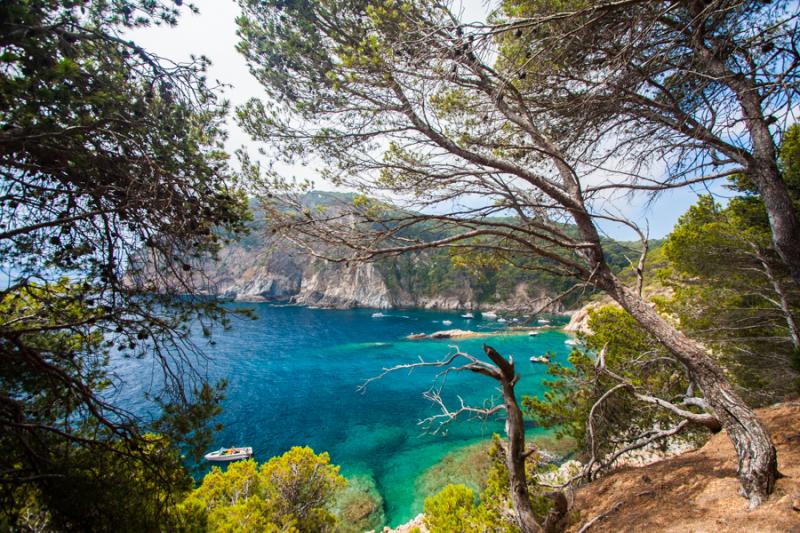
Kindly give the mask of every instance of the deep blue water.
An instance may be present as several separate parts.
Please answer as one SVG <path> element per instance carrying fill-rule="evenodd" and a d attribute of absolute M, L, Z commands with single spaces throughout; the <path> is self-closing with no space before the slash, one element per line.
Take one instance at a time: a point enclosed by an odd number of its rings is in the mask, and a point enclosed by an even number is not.
<path fill-rule="evenodd" d="M 428 369 L 396 372 L 370 384 L 365 393 L 357 392 L 358 385 L 381 372 L 382 368 L 415 361 L 420 357 L 431 360 L 445 357 L 456 343 L 461 350 L 485 359 L 481 346 L 486 342 L 505 356 L 513 355 L 522 378 L 517 388 L 519 395 L 541 392 L 545 366 L 529 363 L 529 356 L 554 352 L 560 361 L 568 356 L 567 336 L 556 330 L 545 331 L 535 338 L 522 334 L 455 340 L 404 340 L 411 333 L 456 328 L 488 331 L 502 327 L 493 320 L 465 320 L 456 313 L 410 310 L 383 311 L 387 316 L 373 319 L 374 310 L 326 310 L 264 304 L 230 304 L 253 308 L 260 320 L 234 320 L 233 330 L 215 334 L 216 344 L 207 348 L 210 357 L 208 371 L 210 379 L 225 378 L 230 382 L 220 421 L 225 426 L 216 439 L 219 446 L 253 446 L 255 459 L 263 461 L 296 445 L 308 445 L 318 452 L 329 451 L 333 463 L 341 465 L 344 476 L 363 475 L 371 477 L 384 499 L 388 524 L 397 525 L 419 513 L 425 496 L 414 491 L 416 478 L 451 451 L 503 431 L 503 420 L 486 423 L 466 420 L 451 424 L 446 435 L 426 435 L 416 423 L 439 410 L 422 397 L 438 370 Z M 456 392 L 467 402 L 481 404 L 487 398 L 498 397 L 494 382 L 483 376 L 459 372 L 448 377 L 445 396 L 455 408 Z M 143 376 L 140 383 L 128 377 L 130 398 L 151 385 Z M 441 320 L 452 320 L 452 325 L 442 325 Z"/>

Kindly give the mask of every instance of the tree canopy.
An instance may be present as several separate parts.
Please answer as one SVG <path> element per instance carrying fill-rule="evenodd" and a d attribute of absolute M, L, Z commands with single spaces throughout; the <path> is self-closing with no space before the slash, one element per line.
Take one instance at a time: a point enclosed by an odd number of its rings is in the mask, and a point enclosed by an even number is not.
<path fill-rule="evenodd" d="M 791 194 L 778 165 L 778 144 L 783 133 L 792 123 L 798 90 L 796 37 L 799 12 L 796 4 L 747 0 L 686 1 L 568 2 L 510 0 L 503 2 L 502 29 L 515 36 L 502 59 L 518 70 L 522 85 L 551 124 L 578 145 L 592 147 L 580 156 L 607 170 L 623 167 L 629 178 L 626 188 L 655 191 L 718 179 L 738 173 L 746 175 L 765 203 L 774 247 L 796 281 L 800 285 L 800 220 L 792 207 Z M 612 172 L 608 187 L 618 187 Z"/>
<path fill-rule="evenodd" d="M 240 49 L 270 99 L 253 100 L 239 110 L 240 122 L 253 137 L 269 143 L 266 153 L 286 161 L 320 161 L 322 176 L 376 198 L 333 209 L 307 209 L 288 178 L 243 158 L 249 176 L 263 176 L 263 201 L 274 231 L 287 235 L 312 253 L 338 261 L 363 261 L 431 248 L 492 254 L 522 262 L 525 257 L 544 259 L 533 267 L 580 281 L 569 290 L 588 286 L 608 293 L 686 369 L 706 401 L 709 417 L 718 417 L 739 453 L 740 479 L 752 506 L 758 505 L 772 489 L 777 471 L 774 447 L 763 427 L 704 348 L 687 337 L 641 298 L 647 247 L 646 232 L 607 205 L 608 191 L 630 190 L 630 174 L 624 169 L 599 168 L 612 182 L 596 184 L 597 161 L 587 156 L 602 147 L 607 124 L 598 129 L 560 128 L 557 113 L 514 61 L 527 55 L 523 45 L 546 46 L 545 41 L 525 32 L 525 21 L 497 22 L 491 25 L 463 23 L 449 6 L 438 2 L 386 0 L 376 4 L 350 0 L 327 2 L 241 1 Z M 606 260 L 598 224 L 605 221 L 625 225 L 641 236 L 642 248 L 632 262 L 639 279 L 631 287 L 615 275 Z M 776 240 L 774 201 L 765 199 L 777 249 L 800 245 L 792 229 Z M 776 162 L 767 149 L 761 172 L 748 173 L 760 183 L 774 182 Z M 605 13 L 605 9 L 588 6 L 585 10 L 535 19 L 536 23 Z M 435 238 L 409 237 L 409 227 L 438 228 L 445 236 Z M 385 209 L 389 197 L 405 198 L 415 211 Z M 626 4 L 646 10 L 649 2 Z M 656 182 L 656 189 L 669 188 L 669 183 Z M 513 213 L 513 220 L 495 218 Z M 699 60 L 702 50 L 690 53 Z"/>
<path fill-rule="evenodd" d="M 0 442 L 4 450 L 0 480 L 5 495 L 14 500 L 18 485 L 34 486 L 62 527 L 104 528 L 87 522 L 104 513 L 73 514 L 81 498 L 98 505 L 96 496 L 112 477 L 122 483 L 112 492 L 122 497 L 124 475 L 113 476 L 107 466 L 118 459 L 121 471 L 128 460 L 152 480 L 164 477 L 165 491 L 185 483 L 182 467 L 174 459 L 156 460 L 146 429 L 157 429 L 166 440 L 157 441 L 166 451 L 184 442 L 202 446 L 209 436 L 207 422 L 216 412 L 221 390 L 207 383 L 196 364 L 202 352 L 187 339 L 190 319 L 208 325 L 225 317 L 218 304 L 193 297 L 178 299 L 161 291 L 164 286 L 192 295 L 203 281 L 193 275 L 193 265 L 219 247 L 221 230 L 232 236 L 241 231 L 248 211 L 222 149 L 225 104 L 206 82 L 204 57 L 181 65 L 157 56 L 128 39 L 124 30 L 155 24 L 175 25 L 182 2 L 140 0 L 115 2 L 59 0 L 5 1 L 0 8 L 0 102 L 0 258 L 9 280 L 0 291 L 0 351 L 4 361 L 0 375 Z M 120 384 L 108 363 L 123 357 L 153 358 L 160 370 L 153 395 L 166 411 L 159 421 L 143 420 L 111 400 Z M 140 490 L 129 491 L 130 504 L 116 508 L 133 512 Z M 16 502 L 7 500 L 4 510 L 13 510 Z"/>
<path fill-rule="evenodd" d="M 251 532 L 294 531 L 304 533 L 333 531 L 337 519 L 331 511 L 335 494 L 345 486 L 345 480 L 339 473 L 339 467 L 331 465 L 327 452 L 317 455 L 308 447 L 294 447 L 281 456 L 273 458 L 260 466 L 251 460 L 232 463 L 224 472 L 215 466 L 200 484 L 179 507 L 184 519 L 184 526 L 191 530 Z"/>

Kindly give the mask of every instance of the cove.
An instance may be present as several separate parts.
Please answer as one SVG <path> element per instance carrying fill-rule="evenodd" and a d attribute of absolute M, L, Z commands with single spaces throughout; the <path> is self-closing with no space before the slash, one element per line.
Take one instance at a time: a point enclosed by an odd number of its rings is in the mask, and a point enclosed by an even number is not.
<path fill-rule="evenodd" d="M 523 334 L 464 339 L 406 340 L 407 334 L 457 328 L 489 332 L 503 327 L 494 320 L 464 319 L 457 313 L 415 310 L 382 311 L 386 316 L 373 317 L 374 309 L 328 310 L 267 304 L 229 304 L 253 309 L 259 320 L 235 320 L 231 330 L 214 334 L 215 345 L 205 347 L 209 356 L 207 372 L 212 381 L 224 377 L 229 383 L 219 422 L 224 425 L 215 442 L 219 446 L 252 446 L 255 460 L 265 461 L 297 445 L 308 445 L 317 452 L 327 451 L 346 477 L 357 476 L 369 478 L 383 497 L 387 525 L 395 526 L 412 518 L 421 511 L 426 492 L 417 482 L 422 474 L 451 452 L 503 431 L 503 421 L 484 422 L 464 419 L 448 425 L 446 433 L 432 435 L 424 432 L 417 422 L 440 411 L 422 396 L 440 369 L 421 369 L 396 372 L 370 384 L 363 393 L 356 388 L 367 379 L 396 364 L 444 358 L 456 344 L 459 349 L 484 359 L 482 343 L 489 344 L 505 356 L 513 355 L 522 379 L 516 389 L 520 395 L 542 393 L 546 367 L 528 362 L 531 356 L 554 352 L 558 361 L 565 361 L 570 349 L 566 335 L 556 330 L 547 330 L 534 337 Z M 483 376 L 467 373 L 451 373 L 442 397 L 455 408 L 458 394 L 468 403 L 481 404 L 488 399 L 500 400 L 493 381 Z M 529 434 L 535 435 L 539 428 L 529 427 Z M 559 317 L 549 317 L 556 325 Z"/>

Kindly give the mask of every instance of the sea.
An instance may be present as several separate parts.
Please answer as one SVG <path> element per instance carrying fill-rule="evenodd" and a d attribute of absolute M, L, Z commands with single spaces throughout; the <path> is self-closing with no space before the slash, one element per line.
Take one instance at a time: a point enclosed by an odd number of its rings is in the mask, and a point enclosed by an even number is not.
<path fill-rule="evenodd" d="M 230 303 L 231 308 L 251 308 L 258 320 L 234 320 L 230 331 L 216 331 L 211 345 L 198 334 L 197 340 L 208 354 L 204 370 L 212 381 L 223 378 L 229 382 L 219 421 L 224 427 L 217 435 L 215 446 L 252 446 L 255 460 L 265 461 L 295 446 L 309 446 L 316 452 L 328 452 L 332 463 L 339 465 L 344 477 L 366 479 L 383 498 L 386 525 L 396 526 L 421 513 L 428 486 L 420 482 L 427 472 L 447 456 L 498 433 L 503 434 L 504 424 L 502 417 L 486 421 L 464 417 L 434 431 L 420 422 L 442 411 L 423 395 L 434 386 L 442 386 L 441 398 L 452 411 L 462 404 L 480 406 L 502 402 L 494 380 L 468 371 L 453 371 L 442 377 L 442 367 L 395 371 L 360 387 L 392 366 L 441 360 L 457 350 L 488 361 L 482 349 L 485 343 L 515 361 L 521 379 L 516 388 L 519 396 L 543 394 L 546 366 L 530 362 L 530 357 L 549 353 L 564 363 L 571 349 L 566 343 L 571 338 L 557 328 L 543 330 L 535 337 L 508 327 L 520 325 L 540 326 L 539 319 L 548 320 L 554 327 L 566 322 L 561 316 L 509 317 L 506 323 L 480 316 L 464 318 L 461 313 L 423 310 L 333 310 L 264 303 Z M 456 328 L 493 334 L 480 338 L 408 340 L 408 335 Z M 138 367 L 138 378 L 129 375 L 126 397 L 137 398 L 152 385 Z M 534 436 L 545 431 L 528 422 L 527 435 Z M 467 362 L 459 358 L 453 366 Z"/>

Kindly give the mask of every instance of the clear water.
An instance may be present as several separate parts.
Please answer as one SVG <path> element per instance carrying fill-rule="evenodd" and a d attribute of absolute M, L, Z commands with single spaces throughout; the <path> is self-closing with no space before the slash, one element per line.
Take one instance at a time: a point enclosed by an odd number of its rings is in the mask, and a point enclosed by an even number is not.
<path fill-rule="evenodd" d="M 461 350 L 485 359 L 481 346 L 486 342 L 505 356 L 513 355 L 522 378 L 517 388 L 519 394 L 541 393 L 545 367 L 529 362 L 530 356 L 553 352 L 560 361 L 570 353 L 565 334 L 551 329 L 533 338 L 523 334 L 452 340 L 404 340 L 411 333 L 452 329 L 492 330 L 501 327 L 496 321 L 460 318 L 460 314 L 415 310 L 383 311 L 387 316 L 372 318 L 373 310 L 326 310 L 264 304 L 248 304 L 260 318 L 256 321 L 234 321 L 233 330 L 215 336 L 216 345 L 209 347 L 210 359 L 208 373 L 212 379 L 225 377 L 229 383 L 217 444 L 221 446 L 252 446 L 256 460 L 266 460 L 296 445 L 308 445 L 318 452 L 328 451 L 345 476 L 361 475 L 371 477 L 384 499 L 387 523 L 394 526 L 410 519 L 422 510 L 424 496 L 415 483 L 422 473 L 452 451 L 503 431 L 503 422 L 461 421 L 450 425 L 446 435 L 425 434 L 417 422 L 440 411 L 422 396 L 438 371 L 430 368 L 396 372 L 370 384 L 365 393 L 358 392 L 356 387 L 388 366 L 417 361 L 419 357 L 431 360 L 444 358 L 456 343 Z M 454 407 L 457 393 L 467 402 L 479 405 L 498 394 L 492 379 L 469 373 L 449 374 L 444 398 Z M 453 325 L 443 325 L 442 320 L 451 320 Z"/>

